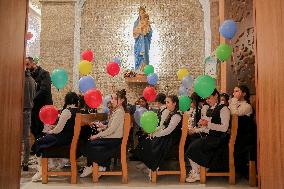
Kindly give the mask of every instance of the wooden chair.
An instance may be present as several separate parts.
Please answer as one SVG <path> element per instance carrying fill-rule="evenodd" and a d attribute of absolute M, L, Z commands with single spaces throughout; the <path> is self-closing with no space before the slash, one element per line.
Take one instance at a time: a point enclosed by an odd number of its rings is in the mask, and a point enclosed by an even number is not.
<path fill-rule="evenodd" d="M 231 125 L 231 133 L 229 143 L 229 172 L 207 172 L 205 167 L 202 167 L 201 165 L 200 174 L 200 183 L 205 184 L 206 180 L 206 176 L 228 176 L 229 178 L 229 183 L 231 184 L 235 184 L 235 172 L 234 153 L 234 147 L 237 134 L 238 126 L 238 115 L 234 115 L 232 116 Z"/>
<path fill-rule="evenodd" d="M 257 183 L 256 172 L 256 165 L 255 161 L 250 160 L 249 163 L 249 184 L 251 187 L 255 187 Z"/>
<path fill-rule="evenodd" d="M 126 153 L 127 143 L 131 126 L 131 118 L 129 113 L 127 113 L 125 114 L 124 123 L 124 132 L 122 141 L 121 146 L 120 154 L 121 158 L 121 164 L 122 170 L 120 171 L 99 171 L 99 166 L 97 163 L 93 162 L 93 182 L 97 183 L 98 181 L 99 175 L 109 175 L 118 176 L 122 176 L 122 183 L 124 183 L 124 184 L 128 182 L 128 169 L 126 159 Z"/>
<path fill-rule="evenodd" d="M 161 171 L 157 170 L 155 171 L 151 171 L 151 179 L 152 183 L 156 183 L 158 174 L 159 175 L 180 175 L 180 182 L 183 183 L 185 182 L 186 174 L 185 162 L 184 157 L 185 152 L 184 151 L 185 142 L 187 137 L 188 129 L 188 125 L 189 115 L 185 113 L 184 115 L 183 113 L 182 128 L 182 132 L 180 141 L 179 146 L 179 160 L 180 170 L 178 171 Z"/>
<path fill-rule="evenodd" d="M 61 175 L 66 176 L 70 176 L 71 178 L 71 184 L 76 184 L 77 182 L 77 163 L 76 159 L 77 151 L 77 146 L 81 129 L 81 126 L 87 125 L 91 122 L 95 120 L 102 121 L 107 120 L 107 114 L 102 113 L 90 114 L 85 114 L 77 113 L 76 116 L 75 120 L 74 133 L 71 145 L 66 146 L 54 147 L 48 148 L 48 149 L 44 151 L 42 159 L 42 183 L 44 184 L 48 182 L 48 176 L 51 175 L 57 176 Z M 71 170 L 67 172 L 62 172 L 48 171 L 48 158 L 70 158 L 71 166 Z"/>

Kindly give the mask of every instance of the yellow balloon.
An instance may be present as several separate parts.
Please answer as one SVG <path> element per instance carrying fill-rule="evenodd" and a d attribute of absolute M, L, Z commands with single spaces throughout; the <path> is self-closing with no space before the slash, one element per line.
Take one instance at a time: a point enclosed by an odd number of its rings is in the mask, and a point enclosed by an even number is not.
<path fill-rule="evenodd" d="M 178 79 L 181 80 L 186 76 L 189 76 L 189 73 L 187 69 L 185 68 L 180 69 L 177 73 Z"/>
<path fill-rule="evenodd" d="M 81 75 L 88 75 L 92 70 L 92 63 L 88 61 L 84 60 L 80 62 L 79 65 L 79 71 Z"/>

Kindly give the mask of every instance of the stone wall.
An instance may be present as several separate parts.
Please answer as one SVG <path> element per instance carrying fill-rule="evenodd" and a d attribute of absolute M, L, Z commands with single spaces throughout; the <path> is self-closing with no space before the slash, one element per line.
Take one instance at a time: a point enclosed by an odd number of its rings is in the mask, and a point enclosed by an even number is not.
<path fill-rule="evenodd" d="M 92 75 L 95 79 L 98 88 L 105 94 L 109 94 L 113 90 L 125 88 L 128 93 L 128 98 L 130 102 L 134 102 L 141 95 L 143 90 L 147 85 L 127 84 L 123 77 L 123 72 L 128 69 L 134 66 L 133 48 L 134 42 L 132 35 L 132 30 L 134 22 L 138 15 L 138 9 L 140 5 L 146 6 L 146 10 L 149 14 L 153 33 L 150 55 L 150 61 L 159 77 L 159 81 L 156 87 L 157 91 L 169 94 L 177 94 L 181 82 L 177 80 L 176 72 L 181 68 L 186 67 L 194 78 L 203 73 L 204 69 L 205 48 L 204 13 L 199 0 L 162 0 L 158 2 L 150 0 L 88 0 L 86 1 L 78 0 L 76 5 L 76 0 L 41 0 L 42 23 L 41 44 L 41 64 L 50 72 L 57 68 L 65 68 L 69 76 L 68 84 L 63 90 L 57 91 L 53 86 L 53 98 L 56 105 L 60 107 L 63 102 L 64 96 L 68 91 L 73 90 L 78 91 L 77 85 L 79 77 L 77 67 L 80 61 L 78 57 L 81 52 L 86 49 L 91 49 L 94 53 L 95 58 Z M 107 75 L 105 71 L 106 66 L 116 55 L 122 59 L 122 68 L 120 74 L 114 78 Z"/>
<path fill-rule="evenodd" d="M 51 74 L 54 69 L 58 68 L 62 68 L 66 70 L 68 74 L 68 83 L 66 87 L 59 91 L 52 85 L 52 91 L 54 103 L 58 108 L 62 107 L 64 101 L 64 97 L 67 92 L 72 90 L 73 81 L 73 77 L 74 49 L 74 39 L 75 11 L 74 9 L 75 1 L 70 0 L 58 1 L 54 1 L 46 0 L 42 2 L 41 10 L 42 16 L 41 20 L 42 26 L 41 39 L 40 43 L 41 47 L 41 59 L 40 63 L 44 69 L 47 69 Z"/>
<path fill-rule="evenodd" d="M 163 0 L 158 2 L 150 0 L 138 1 L 140 0 L 87 0 L 82 10 L 81 21 L 81 52 L 86 49 L 93 50 L 95 58 L 94 63 L 94 67 L 92 75 L 95 79 L 97 86 L 101 89 L 104 94 L 110 93 L 113 88 L 117 89 L 126 88 L 128 93 L 128 99 L 132 102 L 142 95 L 142 92 L 146 85 L 142 85 L 126 84 L 123 77 L 123 71 L 134 66 L 133 48 L 134 42 L 132 35 L 132 28 L 138 14 L 138 9 L 140 5 L 146 6 L 146 10 L 149 14 L 153 33 L 150 55 L 150 61 L 159 77 L 158 87 L 156 87 L 159 92 L 163 92 L 171 94 L 177 94 L 180 83 L 177 79 L 176 72 L 181 68 L 186 67 L 194 77 L 203 73 L 204 48 L 204 36 L 203 13 L 201 5 L 198 0 Z M 120 57 L 124 68 L 122 69 L 120 74 L 114 78 L 109 77 L 105 72 L 105 68 L 108 62 L 116 56 Z"/>

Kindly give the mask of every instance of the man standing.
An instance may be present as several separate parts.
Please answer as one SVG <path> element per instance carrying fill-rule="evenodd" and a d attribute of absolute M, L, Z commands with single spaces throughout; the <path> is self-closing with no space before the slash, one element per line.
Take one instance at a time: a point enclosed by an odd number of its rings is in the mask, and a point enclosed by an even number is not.
<path fill-rule="evenodd" d="M 34 80 L 31 76 L 30 72 L 26 67 L 25 71 L 25 75 L 24 94 L 24 108 L 23 112 L 24 118 L 23 123 L 24 121 L 23 134 L 24 150 L 23 159 L 22 163 L 23 171 L 28 171 L 28 165 L 30 150 L 29 140 L 29 136 L 31 124 L 31 114 L 33 106 L 33 101 L 35 94 L 35 85 L 36 85 Z"/>
<path fill-rule="evenodd" d="M 33 105 L 31 117 L 32 124 L 31 125 L 31 131 L 35 138 L 36 139 L 40 138 L 42 135 L 42 131 L 44 126 L 39 117 L 39 112 L 41 108 L 45 105 L 48 105 L 53 104 L 51 90 L 51 80 L 49 72 L 45 70 L 39 66 L 35 63 L 32 57 L 27 57 L 26 60 L 26 64 L 27 68 L 31 71 L 31 75 L 35 81 L 37 85 L 36 88 L 36 92 L 35 96 L 33 100 L 34 105 Z"/>

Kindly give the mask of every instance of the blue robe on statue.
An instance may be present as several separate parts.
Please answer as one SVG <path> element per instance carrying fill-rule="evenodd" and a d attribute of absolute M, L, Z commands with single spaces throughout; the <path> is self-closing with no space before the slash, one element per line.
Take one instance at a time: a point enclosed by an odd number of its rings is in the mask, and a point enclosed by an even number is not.
<path fill-rule="evenodd" d="M 135 38 L 134 52 L 135 60 L 135 71 L 139 71 L 144 62 L 145 66 L 149 64 L 149 53 L 151 41 L 152 34 L 152 30 L 150 26 L 150 31 L 145 35 L 140 34 L 137 38 Z M 138 18 L 134 23 L 134 27 L 135 29 L 138 25 L 140 20 L 139 21 L 139 16 Z"/>

